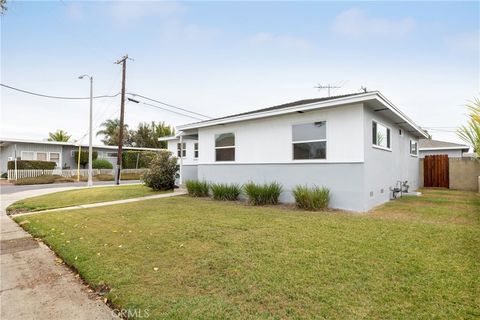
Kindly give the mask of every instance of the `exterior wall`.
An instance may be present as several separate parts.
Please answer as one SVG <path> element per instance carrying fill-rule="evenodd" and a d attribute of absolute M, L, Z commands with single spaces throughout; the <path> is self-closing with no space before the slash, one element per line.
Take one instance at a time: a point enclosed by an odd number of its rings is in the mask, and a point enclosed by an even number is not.
<path fill-rule="evenodd" d="M 72 155 L 72 151 L 78 151 L 78 147 L 74 146 L 63 146 L 63 158 L 62 167 L 68 167 L 71 169 L 77 169 L 78 159 L 75 159 Z M 107 148 L 103 148 L 93 147 L 93 151 L 98 151 L 98 159 L 104 159 L 112 163 L 113 167 L 115 168 L 117 161 L 117 157 L 107 157 L 107 152 L 117 152 L 116 149 Z M 88 147 L 82 147 L 82 150 L 88 150 Z"/>
<path fill-rule="evenodd" d="M 448 155 L 449 158 L 461 158 L 462 156 L 462 149 L 452 150 L 444 149 L 446 150 L 420 150 L 419 153 L 419 157 L 423 159 L 425 156 L 430 155 L 444 155 L 444 154 Z"/>
<path fill-rule="evenodd" d="M 198 166 L 196 165 L 184 165 L 182 169 L 183 177 L 183 181 L 192 180 L 197 180 L 198 178 Z"/>
<path fill-rule="evenodd" d="M 194 144 L 197 143 L 197 140 L 189 139 L 183 139 L 183 142 L 186 143 L 186 157 L 183 157 L 182 161 L 184 166 L 185 165 L 197 165 L 198 160 L 194 156 Z M 177 144 L 181 141 L 178 139 L 174 139 L 176 140 L 170 140 L 169 139 L 167 148 L 171 153 L 172 151 L 173 156 L 177 156 Z M 199 147 L 199 155 L 201 155 L 201 151 Z M 180 163 L 180 159 L 178 160 L 179 162 L 177 163 Z"/>
<path fill-rule="evenodd" d="M 366 205 L 366 210 L 390 200 L 390 187 L 395 187 L 397 181 L 403 181 L 407 180 L 411 191 L 418 189 L 419 185 L 418 179 L 419 175 L 419 160 L 418 156 L 410 156 L 410 140 L 419 140 L 404 130 L 401 137 L 399 133 L 399 127 L 379 113 L 365 107 L 364 120 L 365 160 L 364 183 L 364 197 Z M 390 128 L 391 136 L 391 150 L 386 150 L 375 148 L 372 144 L 372 122 L 374 119 Z"/>
<path fill-rule="evenodd" d="M 338 208 L 355 211 L 365 211 L 363 196 L 363 163 L 331 163 L 317 164 L 298 163 L 294 164 L 216 164 L 198 165 L 198 179 L 216 183 L 233 183 L 244 184 L 250 181 L 257 183 L 271 182 L 275 181 L 283 185 L 284 190 L 280 198 L 281 202 L 293 202 L 292 189 L 295 185 L 324 186 L 329 188 L 331 192 L 331 197 L 330 206 L 334 208 Z"/>
<path fill-rule="evenodd" d="M 267 163 L 339 163 L 362 162 L 364 158 L 363 137 L 363 110 L 361 103 L 339 107 L 285 115 L 204 128 L 199 128 L 199 148 L 200 152 L 198 164 L 215 164 L 215 134 L 235 132 L 235 161 L 229 163 L 241 164 L 252 163 L 262 164 Z M 292 125 L 297 124 L 317 122 L 318 121 L 326 121 L 326 131 L 327 147 L 326 160 L 292 160 Z"/>
<path fill-rule="evenodd" d="M 7 147 L 3 147 L 0 151 L 1 155 L 1 168 L 2 172 L 6 172 L 7 168 L 8 157 L 14 157 L 15 143 L 17 147 L 17 157 L 21 159 L 22 151 L 27 152 L 34 152 L 35 154 L 38 152 L 43 152 L 47 153 L 47 161 L 48 159 L 48 153 L 55 152 L 60 154 L 60 163 L 59 167 L 61 167 L 62 160 L 62 145 L 39 144 L 31 143 L 23 143 L 19 142 L 13 143 L 8 145 Z"/>

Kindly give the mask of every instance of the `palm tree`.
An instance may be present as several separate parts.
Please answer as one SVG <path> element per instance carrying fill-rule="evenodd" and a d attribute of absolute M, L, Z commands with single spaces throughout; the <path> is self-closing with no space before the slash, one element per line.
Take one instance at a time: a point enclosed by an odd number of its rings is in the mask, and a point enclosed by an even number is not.
<path fill-rule="evenodd" d="M 464 141 L 473 147 L 473 151 L 480 156 L 480 99 L 476 98 L 471 103 L 466 106 L 469 111 L 469 119 L 466 125 L 460 126 L 457 130 L 457 135 Z"/>
<path fill-rule="evenodd" d="M 49 132 L 49 136 L 48 141 L 69 142 L 67 141 L 69 141 L 71 137 L 66 131 L 62 130 L 58 130 L 54 132 L 55 133 Z"/>
<path fill-rule="evenodd" d="M 104 122 L 100 125 L 104 128 L 96 133 L 97 136 L 102 135 L 105 137 L 101 141 L 106 145 L 118 145 L 119 140 L 119 136 L 120 120 L 118 119 L 109 119 Z M 124 140 L 129 141 L 128 135 L 129 135 L 128 129 L 128 125 L 124 124 Z"/>

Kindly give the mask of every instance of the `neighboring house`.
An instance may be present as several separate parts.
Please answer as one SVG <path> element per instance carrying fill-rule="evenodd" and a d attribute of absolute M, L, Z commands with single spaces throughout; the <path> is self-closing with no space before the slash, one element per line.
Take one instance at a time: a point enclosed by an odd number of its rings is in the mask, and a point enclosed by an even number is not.
<path fill-rule="evenodd" d="M 425 132 L 382 95 L 378 91 L 332 97 L 304 100 L 216 119 L 179 126 L 179 137 L 168 139 L 168 148 L 176 154 L 186 149 L 181 162 L 181 181 L 188 179 L 203 179 L 210 182 L 234 183 L 243 184 L 250 181 L 260 183 L 277 181 L 285 187 L 280 200 L 289 203 L 294 200 L 291 191 L 296 185 L 325 186 L 331 190 L 331 207 L 356 211 L 366 211 L 389 200 L 391 196 L 390 188 L 396 186 L 398 182 L 407 180 L 412 191 L 418 187 L 419 166 L 418 151 L 418 138 L 428 138 Z"/>
<path fill-rule="evenodd" d="M 2 174 L 7 171 L 7 162 L 15 159 L 15 153 L 18 160 L 33 160 L 52 161 L 56 162 L 58 168 L 64 168 L 77 169 L 77 159 L 74 158 L 74 154 L 79 148 L 78 143 L 77 145 L 73 142 L 40 141 L 17 139 L 6 139 L 0 138 L 0 169 Z M 97 159 L 104 159 L 110 161 L 115 167 L 117 159 L 117 146 L 94 146 L 92 150 L 97 151 L 98 155 Z M 124 150 L 157 151 L 161 149 L 128 147 L 123 147 Z M 85 151 L 88 150 L 88 144 L 82 144 L 81 148 Z"/>
<path fill-rule="evenodd" d="M 449 158 L 460 158 L 464 156 L 464 153 L 467 153 L 469 149 L 469 146 L 455 143 L 448 142 L 429 139 L 419 139 L 419 157 L 423 158 L 428 155 L 448 155 Z"/>

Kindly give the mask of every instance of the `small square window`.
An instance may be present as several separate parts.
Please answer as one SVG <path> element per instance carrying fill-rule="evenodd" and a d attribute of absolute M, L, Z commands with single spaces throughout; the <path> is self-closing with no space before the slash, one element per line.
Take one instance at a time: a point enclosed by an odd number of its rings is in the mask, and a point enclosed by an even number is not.
<path fill-rule="evenodd" d="M 180 144 L 182 143 L 177 143 L 177 157 L 186 157 L 186 143 Z"/>

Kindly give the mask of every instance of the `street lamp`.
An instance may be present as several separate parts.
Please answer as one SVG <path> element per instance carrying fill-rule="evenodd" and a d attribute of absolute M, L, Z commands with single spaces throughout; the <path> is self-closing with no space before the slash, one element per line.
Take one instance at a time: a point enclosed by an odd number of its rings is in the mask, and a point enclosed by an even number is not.
<path fill-rule="evenodd" d="M 93 118 L 92 120 L 93 112 L 93 77 L 86 74 L 85 74 L 78 77 L 79 79 L 83 79 L 84 77 L 88 77 L 90 80 L 90 103 L 89 124 L 89 150 L 88 171 L 88 182 L 86 186 L 91 187 L 93 183 L 92 178 L 92 153 L 93 155 L 92 146 L 92 124 Z"/>

